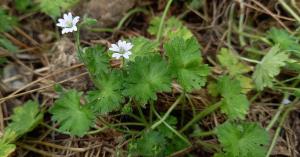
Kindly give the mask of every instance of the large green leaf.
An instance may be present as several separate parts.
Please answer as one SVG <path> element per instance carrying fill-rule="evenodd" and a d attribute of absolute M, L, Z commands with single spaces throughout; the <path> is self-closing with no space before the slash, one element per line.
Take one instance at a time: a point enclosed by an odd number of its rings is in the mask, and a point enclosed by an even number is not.
<path fill-rule="evenodd" d="M 285 62 L 289 60 L 289 55 L 287 52 L 283 51 L 280 50 L 279 46 L 274 46 L 274 47 L 270 49 L 270 50 L 263 58 L 261 62 L 257 64 L 254 72 L 252 76 L 258 90 L 262 90 L 266 87 L 272 87 L 273 85 L 274 77 L 280 73 L 281 67 L 285 66 L 286 63 Z"/>
<path fill-rule="evenodd" d="M 223 98 L 222 100 L 221 111 L 227 115 L 231 119 L 235 119 L 239 118 L 240 119 L 244 119 L 248 111 L 250 105 L 246 96 L 247 95 L 242 94 L 242 89 L 240 85 L 240 82 L 234 79 L 230 79 L 228 76 L 224 76 L 220 78 L 219 78 L 217 86 L 219 92 L 222 96 Z"/>
<path fill-rule="evenodd" d="M 216 128 L 216 132 L 218 139 L 223 147 L 224 154 L 223 155 L 219 154 L 220 157 L 265 157 L 267 151 L 267 147 L 266 147 L 269 141 L 269 137 L 268 132 L 257 124 L 252 122 L 246 122 L 239 124 L 232 123 L 228 122 L 225 123 L 221 125 L 220 125 Z"/>
<path fill-rule="evenodd" d="M 155 56 L 143 57 L 136 57 L 135 62 L 131 62 L 128 67 L 128 76 L 125 80 L 125 89 L 123 93 L 124 95 L 132 97 L 142 103 L 146 103 L 149 100 L 156 100 L 157 98 L 156 94 L 159 92 L 165 92 L 171 90 L 171 76 L 167 67 L 167 62 L 163 60 L 160 56 L 156 55 Z"/>
<path fill-rule="evenodd" d="M 179 84 L 183 87 L 183 89 L 189 92 L 193 90 L 198 89 L 205 85 L 207 76 L 209 75 L 210 71 L 208 65 L 202 63 L 202 59 L 201 55 L 200 46 L 195 38 L 191 38 L 187 40 L 185 40 L 182 38 L 178 37 L 173 39 L 164 45 L 164 48 L 169 60 L 170 68 L 173 74 L 177 80 Z"/>
<path fill-rule="evenodd" d="M 89 107 L 91 108 L 98 113 L 103 114 L 113 111 L 120 108 L 120 105 L 123 100 L 122 91 L 122 85 L 123 79 L 122 75 L 120 71 L 114 71 L 108 74 L 103 74 L 98 77 L 97 78 L 98 90 L 93 91 L 89 91 L 87 95 L 87 98 L 89 102 Z"/>
<path fill-rule="evenodd" d="M 67 133 L 73 135 L 82 136 L 88 131 L 90 127 L 93 123 L 93 121 L 95 118 L 94 113 L 88 108 L 80 103 L 81 94 L 74 90 L 70 90 L 63 93 L 59 99 L 55 101 L 54 105 L 51 107 L 49 111 L 52 115 L 52 120 L 58 122 L 60 126 L 59 128 L 62 132 Z"/>

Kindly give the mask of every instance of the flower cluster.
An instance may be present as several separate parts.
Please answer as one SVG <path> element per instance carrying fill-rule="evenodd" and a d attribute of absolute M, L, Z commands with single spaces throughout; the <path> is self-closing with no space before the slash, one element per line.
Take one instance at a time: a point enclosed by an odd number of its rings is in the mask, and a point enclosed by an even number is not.
<path fill-rule="evenodd" d="M 131 43 L 125 41 L 119 40 L 116 44 L 112 44 L 109 50 L 114 52 L 112 55 L 113 58 L 119 59 L 122 57 L 126 59 L 129 59 L 129 56 L 133 53 L 129 50 L 131 50 L 133 46 Z M 69 12 L 68 14 L 64 14 L 63 17 L 63 18 L 58 19 L 58 21 L 57 26 L 62 27 L 62 34 L 73 32 L 78 30 L 76 25 L 79 21 L 80 16 L 76 16 L 73 18 L 72 14 Z"/>

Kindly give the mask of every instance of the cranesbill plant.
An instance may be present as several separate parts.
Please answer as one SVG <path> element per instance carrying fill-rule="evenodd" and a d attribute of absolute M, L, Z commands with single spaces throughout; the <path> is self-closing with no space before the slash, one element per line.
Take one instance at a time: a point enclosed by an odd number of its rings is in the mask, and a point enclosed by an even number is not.
<path fill-rule="evenodd" d="M 171 116 L 172 111 L 180 104 L 187 102 L 190 93 L 205 86 L 211 71 L 210 67 L 204 63 L 201 54 L 201 46 L 189 30 L 179 21 L 174 17 L 166 21 L 166 31 L 162 33 L 162 43 L 141 37 L 125 40 L 120 40 L 108 48 L 99 45 L 95 46 L 82 48 L 79 39 L 80 27 L 84 21 L 77 26 L 80 17 L 73 18 L 71 13 L 64 15 L 64 19 L 59 19 L 57 26 L 62 27 L 62 33 L 74 32 L 78 51 L 78 56 L 86 66 L 95 85 L 95 89 L 89 91 L 84 95 L 74 90 L 67 90 L 61 93 L 61 96 L 49 110 L 53 116 L 52 120 L 58 123 L 61 132 L 79 136 L 83 136 L 88 133 L 90 127 L 95 128 L 93 124 L 98 116 L 121 111 L 125 114 L 134 118 L 145 128 L 137 138 L 133 133 L 133 138 L 129 145 L 129 155 L 135 156 L 139 155 L 150 156 L 165 156 L 192 145 L 185 134 L 196 123 L 205 116 L 219 109 L 227 116 L 229 121 L 218 127 L 213 131 L 220 140 L 221 145 L 224 149 L 218 150 L 216 156 L 261 156 L 266 153 L 265 147 L 268 142 L 268 137 L 251 139 L 253 132 L 264 133 L 260 135 L 265 137 L 266 131 L 258 125 L 253 123 L 245 123 L 240 120 L 244 120 L 249 108 L 249 102 L 245 93 L 250 90 L 242 90 L 246 85 L 242 82 L 250 79 L 243 75 L 251 70 L 245 65 L 239 62 L 237 58 L 230 57 L 231 54 L 223 49 L 219 59 L 223 66 L 229 70 L 229 74 L 217 78 L 214 97 L 221 96 L 220 100 L 196 115 L 180 129 L 177 124 L 177 118 Z M 174 90 L 178 92 L 177 100 L 172 104 L 166 113 L 162 114 L 158 113 L 155 105 L 158 93 L 170 93 Z M 155 17 L 149 30 L 151 34 L 160 36 L 157 25 L 161 18 Z M 111 60 L 118 60 L 121 66 L 111 66 Z M 149 118 L 144 112 L 145 107 L 149 109 Z M 163 52 L 159 51 L 159 44 L 163 45 Z M 245 70 L 240 72 L 235 66 L 240 67 Z M 238 149 L 233 146 L 243 144 Z M 176 31 L 178 25 L 181 29 Z M 230 136 L 235 138 L 232 142 Z M 252 148 L 246 148 L 247 144 Z M 255 74 L 254 78 L 260 77 Z"/>
<path fill-rule="evenodd" d="M 267 146 L 269 142 L 268 131 L 256 123 L 245 121 L 251 104 L 247 94 L 254 89 L 261 91 L 265 88 L 272 88 L 276 83 L 276 77 L 280 72 L 282 67 L 294 63 L 289 57 L 291 51 L 297 56 L 295 52 L 299 47 L 293 45 L 297 43 L 287 32 L 271 29 L 268 33 L 269 43 L 273 44 L 266 55 L 259 61 L 243 58 L 230 49 L 222 48 L 216 57 L 222 71 L 216 75 L 212 74 L 213 68 L 204 62 L 201 52 L 202 47 L 192 33 L 181 21 L 174 17 L 166 19 L 166 14 L 161 17 L 154 17 L 151 21 L 148 31 L 150 35 L 156 36 L 156 40 L 149 39 L 140 36 L 127 39 L 120 39 L 108 46 L 96 45 L 85 47 L 80 43 L 80 30 L 90 24 L 95 22 L 95 20 L 72 15 L 72 13 L 66 13 L 58 21 L 57 26 L 61 28 L 61 34 L 73 33 L 79 60 L 84 63 L 94 84 L 92 90 L 81 92 L 73 89 L 57 91 L 60 96 L 53 104 L 48 111 L 52 116 L 52 121 L 57 124 L 58 129 L 54 128 L 62 133 L 80 137 L 90 134 L 98 133 L 107 128 L 113 128 L 125 133 L 128 140 L 128 156 L 168 156 L 178 151 L 187 150 L 194 144 L 199 144 L 214 153 L 216 157 L 264 157 L 267 153 Z M 0 141 L 0 156 L 8 156 L 15 148 L 14 142 L 21 136 L 32 129 L 42 120 L 43 112 L 39 111 L 37 103 L 29 101 L 21 108 L 17 108 L 11 122 Z M 224 115 L 225 119 L 223 123 L 217 126 L 213 126 L 210 131 L 203 131 L 199 125 L 203 118 L 217 112 Z M 198 112 L 195 107 L 191 98 L 195 92 L 207 90 L 201 88 L 207 88 L 211 99 L 208 105 L 204 106 L 202 111 Z M 164 104 L 168 107 L 167 111 L 162 111 L 158 100 L 160 93 L 169 94 L 176 98 L 172 104 Z M 105 121 L 103 117 L 113 112 L 125 117 L 125 123 L 111 124 Z M 207 136 L 216 137 L 220 143 L 215 146 L 201 140 Z M 281 104 L 288 104 L 293 103 L 286 97 Z M 256 64 L 253 68 L 244 62 L 249 61 Z M 186 109 L 194 111 L 186 116 L 184 110 Z M 99 128 L 99 119 L 105 127 Z M 283 42 L 277 35 L 288 39 Z M 275 118 L 267 128 L 271 127 L 276 121 Z M 25 117 L 27 123 L 21 123 L 21 119 Z M 49 10 L 57 17 L 56 10 Z M 173 112 L 179 108 L 181 109 L 181 113 Z M 48 0 L 43 4 L 51 3 Z M 252 78 L 248 75 L 252 72 Z"/>

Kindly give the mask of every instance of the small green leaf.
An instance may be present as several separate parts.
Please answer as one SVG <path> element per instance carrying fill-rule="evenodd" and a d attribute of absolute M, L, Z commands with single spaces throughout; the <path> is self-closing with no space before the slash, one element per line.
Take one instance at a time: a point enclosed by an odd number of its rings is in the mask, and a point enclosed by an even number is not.
<path fill-rule="evenodd" d="M 12 116 L 11 115 L 12 122 L 5 128 L 6 132 L 8 130 L 15 132 L 16 136 L 19 137 L 30 131 L 35 128 L 42 119 L 43 118 L 43 114 L 39 111 L 39 106 L 37 102 L 29 101 L 22 106 L 14 108 L 14 112 Z"/>
<path fill-rule="evenodd" d="M 97 24 L 97 20 L 93 18 L 90 18 L 86 16 L 84 16 L 83 21 L 81 24 L 81 26 L 89 26 L 96 25 Z"/>
<path fill-rule="evenodd" d="M 240 83 L 240 84 L 242 88 L 242 93 L 246 94 L 247 93 L 254 88 L 253 85 L 253 80 L 249 77 L 243 75 L 239 75 L 235 77 Z"/>
<path fill-rule="evenodd" d="M 245 122 L 241 124 L 238 124 L 227 122 L 223 124 L 218 126 L 215 131 L 220 142 L 223 147 L 224 155 L 220 155 L 218 156 L 233 157 L 265 157 L 267 150 L 267 145 L 269 141 L 269 136 L 267 131 L 256 123 L 249 122 Z"/>
<path fill-rule="evenodd" d="M 9 157 L 11 154 L 12 153 L 15 151 L 16 147 L 16 145 L 12 144 L 4 143 L 0 143 L 0 157 Z"/>
<path fill-rule="evenodd" d="M 15 0 L 15 6 L 18 11 L 26 11 L 31 4 L 32 4 L 32 0 Z"/>
<path fill-rule="evenodd" d="M 121 71 L 114 71 L 108 74 L 104 74 L 100 75 L 101 76 L 97 78 L 97 85 L 99 89 L 95 91 L 92 91 L 88 92 L 87 97 L 88 102 L 89 100 L 89 107 L 91 108 L 98 113 L 103 114 L 113 111 L 120 108 L 120 105 L 123 100 L 123 98 L 121 94 L 122 92 L 122 84 L 123 78 L 120 72 Z"/>
<path fill-rule="evenodd" d="M 59 99 L 55 101 L 54 106 L 51 107 L 49 111 L 52 115 L 52 119 L 53 121 L 57 121 L 60 125 L 59 131 L 60 130 L 65 133 L 68 133 L 72 135 L 83 136 L 89 129 L 92 124 L 95 117 L 93 112 L 86 107 L 81 105 L 80 101 L 81 95 L 81 94 L 74 90 L 71 90 L 64 93 L 63 93 Z"/>
<path fill-rule="evenodd" d="M 203 0 L 191 0 L 190 4 L 188 5 L 191 7 L 196 10 L 197 10 L 203 7 L 205 3 Z"/>
<path fill-rule="evenodd" d="M 251 68 L 248 66 L 239 61 L 237 57 L 231 52 L 227 49 L 226 48 L 222 48 L 220 52 L 217 56 L 218 59 L 222 66 L 226 68 L 231 76 L 235 76 L 241 74 L 247 73 L 247 72 L 251 71 Z"/>
<path fill-rule="evenodd" d="M 18 51 L 18 48 L 14 45 L 7 39 L 3 37 L 0 36 L 0 46 L 9 51 L 10 52 L 14 53 Z"/>
<path fill-rule="evenodd" d="M 267 33 L 267 37 L 272 40 L 273 44 L 274 42 L 274 47 L 275 45 L 279 45 L 280 49 L 284 51 L 293 51 L 291 52 L 299 57 L 300 57 L 300 47 L 299 40 L 295 37 L 291 35 L 287 31 L 283 29 L 271 28 Z"/>
<path fill-rule="evenodd" d="M 144 132 L 142 136 L 138 139 L 135 140 L 130 143 L 129 144 L 129 154 L 133 156 L 156 156 L 160 156 L 162 155 L 165 148 L 166 141 L 165 140 L 164 136 L 162 136 L 159 132 L 155 131 L 150 131 L 148 132 Z"/>
<path fill-rule="evenodd" d="M 84 48 L 81 54 L 82 54 L 82 59 L 90 73 L 93 77 L 96 77 L 104 73 L 108 73 L 109 69 L 109 58 L 107 54 L 106 52 L 105 54 L 105 48 L 99 45 L 96 45 L 96 46 Z"/>
<path fill-rule="evenodd" d="M 285 62 L 286 63 L 285 68 L 289 70 L 294 71 L 298 73 L 300 73 L 300 61 L 295 58 L 296 59 L 290 59 Z"/>
<path fill-rule="evenodd" d="M 54 18 L 55 18 L 61 15 L 61 13 L 69 9 L 79 2 L 79 0 L 38 0 L 39 4 L 39 8 L 40 8 L 42 12 Z"/>
<path fill-rule="evenodd" d="M 3 32 L 10 31 L 13 27 L 14 26 L 17 24 L 17 21 L 15 17 L 11 16 L 8 15 L 4 9 L 0 6 L 0 20 L 1 18 L 0 32 Z"/>
<path fill-rule="evenodd" d="M 1 136 L 0 141 L 0 145 L 6 143 L 12 143 L 16 141 L 18 137 L 21 137 L 17 135 L 15 130 L 10 129 L 6 128 L 5 127 L 5 131 L 3 135 Z"/>
<path fill-rule="evenodd" d="M 289 60 L 289 54 L 286 52 L 280 50 L 278 45 L 270 49 L 270 50 L 263 58 L 261 62 L 256 65 L 256 68 L 252 76 L 258 90 L 262 90 L 266 87 L 272 87 L 273 85 L 273 81 L 274 77 L 280 73 L 280 68 L 286 65 L 286 63 L 285 62 Z"/>
<path fill-rule="evenodd" d="M 158 42 L 154 41 L 152 41 L 143 37 L 138 37 L 131 39 L 131 41 L 132 45 L 133 43 L 133 47 L 131 51 L 132 51 L 132 55 L 130 57 L 131 60 L 134 60 L 136 56 L 137 57 L 144 57 L 152 55 L 158 54 L 158 46 L 159 46 Z"/>
<path fill-rule="evenodd" d="M 209 81 L 211 82 L 208 82 L 207 89 L 209 94 L 213 96 L 213 97 L 217 97 L 219 95 L 218 86 L 217 88 L 217 83 L 213 81 Z"/>
<path fill-rule="evenodd" d="M 158 55 L 148 57 L 137 57 L 134 62 L 130 62 L 128 69 L 129 69 L 128 76 L 125 80 L 125 89 L 123 93 L 125 96 L 129 96 L 134 98 L 141 103 L 145 103 L 149 100 L 156 100 L 157 98 L 156 93 L 161 92 L 166 92 L 171 91 L 171 76 L 167 67 L 167 63 Z"/>
<path fill-rule="evenodd" d="M 184 39 L 188 39 L 192 37 L 193 37 L 193 35 L 190 30 L 186 27 L 185 27 L 181 21 L 174 17 L 171 17 L 165 21 L 165 24 L 163 28 L 163 37 L 167 38 L 168 39 L 172 39 L 176 37 L 181 37 Z M 148 32 L 152 35 L 157 35 L 158 33 L 161 17 L 154 17 L 150 22 L 150 27 L 148 28 Z"/>
<path fill-rule="evenodd" d="M 172 138 L 174 137 L 174 133 L 163 123 L 157 127 L 157 129 L 163 136 L 168 138 Z M 175 129 L 176 129 L 177 119 L 177 118 L 173 116 L 169 116 L 165 121 L 167 123 L 172 127 Z"/>
<path fill-rule="evenodd" d="M 0 57 L 0 65 L 2 65 L 6 63 L 7 63 L 7 58 L 3 57 Z M 0 76 L 1 74 L 1 69 L 0 71 Z"/>
<path fill-rule="evenodd" d="M 173 39 L 164 45 L 164 48 L 167 55 L 169 59 L 170 69 L 180 85 L 181 85 L 183 89 L 189 92 L 196 89 L 200 89 L 201 87 L 205 85 L 207 76 L 209 75 L 210 71 L 208 65 L 202 63 L 202 59 L 201 55 L 200 46 L 195 38 L 192 38 L 185 41 L 183 38 L 177 38 Z"/>
<path fill-rule="evenodd" d="M 232 79 L 226 76 L 224 76 L 218 79 L 218 90 L 220 94 L 221 94 L 223 98 L 221 102 L 222 103 L 221 107 L 221 111 L 227 115 L 231 119 L 235 119 L 239 118 L 240 119 L 244 119 L 246 114 L 247 114 L 249 107 L 249 103 L 247 97 L 243 94 L 242 93 L 242 89 L 239 81 Z"/>

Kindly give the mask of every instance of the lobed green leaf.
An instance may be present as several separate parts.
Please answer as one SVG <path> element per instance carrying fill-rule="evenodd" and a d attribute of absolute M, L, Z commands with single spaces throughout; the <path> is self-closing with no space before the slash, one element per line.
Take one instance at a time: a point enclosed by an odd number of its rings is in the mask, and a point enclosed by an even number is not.
<path fill-rule="evenodd" d="M 162 59 L 158 54 L 153 56 L 145 57 L 137 57 L 134 62 L 130 62 L 128 68 L 128 76 L 125 80 L 125 89 L 123 93 L 125 96 L 129 96 L 133 98 L 142 103 L 145 103 L 150 100 L 156 100 L 157 98 L 156 93 L 162 92 L 166 92 L 171 91 L 171 76 L 167 67 L 167 62 Z"/>
<path fill-rule="evenodd" d="M 267 131 L 256 123 L 250 122 L 246 122 L 239 124 L 227 122 L 223 124 L 218 126 L 215 131 L 224 151 L 223 155 L 219 154 L 219 156 L 230 157 L 265 157 L 267 151 L 267 147 L 266 147 L 269 141 L 269 136 Z"/>
<path fill-rule="evenodd" d="M 54 18 L 55 18 L 61 15 L 61 13 L 69 9 L 73 6 L 79 2 L 79 0 L 38 0 L 39 4 L 39 8 L 40 8 L 42 12 Z"/>
<path fill-rule="evenodd" d="M 97 77 L 98 75 L 102 75 L 103 73 L 107 73 L 110 71 L 109 66 L 109 58 L 107 54 L 106 52 L 105 54 L 105 49 L 103 46 L 97 45 L 96 46 L 84 48 L 82 52 L 81 51 L 82 59 L 90 73 L 93 77 Z"/>
<path fill-rule="evenodd" d="M 191 31 L 186 27 L 185 27 L 181 21 L 174 17 L 171 17 L 165 21 L 163 28 L 163 37 L 164 37 L 168 39 L 172 39 L 176 37 L 181 37 L 185 39 L 185 40 L 190 38 L 194 36 L 193 35 Z M 159 30 L 159 26 L 161 21 L 161 17 L 154 17 L 150 22 L 150 27 L 148 28 L 148 32 L 152 35 L 157 35 Z"/>
<path fill-rule="evenodd" d="M 232 79 L 231 80 L 228 76 L 224 76 L 220 78 L 219 78 L 217 86 L 218 90 L 218 92 L 222 95 L 223 99 L 221 101 L 222 105 L 221 106 L 221 111 L 226 114 L 229 118 L 230 119 L 235 119 L 239 118 L 240 119 L 244 119 L 248 111 L 250 105 L 246 96 L 247 95 L 242 94 L 242 89 L 238 80 Z"/>
<path fill-rule="evenodd" d="M 12 122 L 4 129 L 7 131 L 9 130 L 15 132 L 16 136 L 19 137 L 35 128 L 42 119 L 43 118 L 43 114 L 39 111 L 39 106 L 37 102 L 29 101 L 22 106 L 14 108 L 14 112 L 12 116 L 11 115 Z"/>
<path fill-rule="evenodd" d="M 131 51 L 132 51 L 132 55 L 130 56 L 130 60 L 134 60 L 137 57 L 145 57 L 157 54 L 158 50 L 159 43 L 155 41 L 152 41 L 146 38 L 142 37 L 137 37 L 132 39 L 131 38 L 131 43 L 134 45 Z"/>
<path fill-rule="evenodd" d="M 98 77 L 97 78 L 98 90 L 93 91 L 89 91 L 87 94 L 87 99 L 89 103 L 88 106 L 93 110 L 98 113 L 103 114 L 113 111 L 120 108 L 120 105 L 123 100 L 122 91 L 123 76 L 122 75 L 120 71 L 112 71 L 111 73 L 107 74 L 103 74 Z"/>
<path fill-rule="evenodd" d="M 255 83 L 258 90 L 262 90 L 266 87 L 272 87 L 273 85 L 273 81 L 275 76 L 279 74 L 281 69 L 279 69 L 287 64 L 285 62 L 289 60 L 289 55 L 287 52 L 283 51 L 280 50 L 279 46 L 274 46 L 274 47 L 270 49 L 268 53 L 265 55 L 260 63 L 256 65 L 256 67 L 252 77 Z"/>
<path fill-rule="evenodd" d="M 81 94 L 74 90 L 71 90 L 64 92 L 59 99 L 55 101 L 54 105 L 51 107 L 49 111 L 52 115 L 52 120 L 58 122 L 60 126 L 59 128 L 62 132 L 67 133 L 73 135 L 82 136 L 88 131 L 90 127 L 93 123 L 93 121 L 95 118 L 94 114 L 90 109 L 85 106 L 82 106 L 80 102 Z"/>
<path fill-rule="evenodd" d="M 173 39 L 164 45 L 164 48 L 169 60 L 170 68 L 173 74 L 177 80 L 184 90 L 189 92 L 196 89 L 199 89 L 205 85 L 207 76 L 209 75 L 210 71 L 208 65 L 202 63 L 202 59 L 201 55 L 200 46 L 195 38 L 191 38 L 187 40 L 183 40 L 185 39 L 178 37 Z"/>

